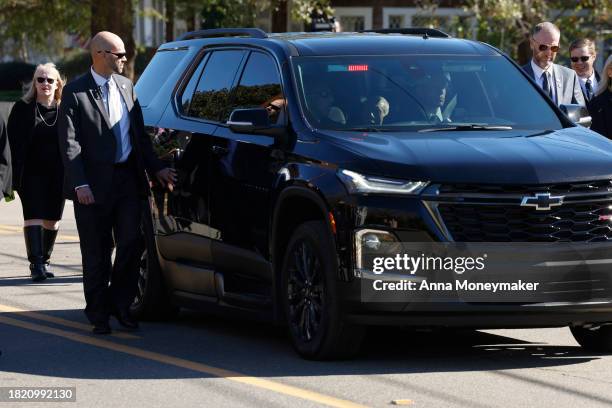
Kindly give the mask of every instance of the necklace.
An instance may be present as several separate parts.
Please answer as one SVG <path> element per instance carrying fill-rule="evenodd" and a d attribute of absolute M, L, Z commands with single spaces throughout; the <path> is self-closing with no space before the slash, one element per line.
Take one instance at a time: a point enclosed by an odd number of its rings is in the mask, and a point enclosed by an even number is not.
<path fill-rule="evenodd" d="M 56 107 L 56 113 L 55 120 L 50 124 L 46 122 L 40 111 L 38 107 L 38 103 L 36 103 L 36 111 L 43 123 L 48 127 L 52 127 L 56 124 L 59 110 Z"/>

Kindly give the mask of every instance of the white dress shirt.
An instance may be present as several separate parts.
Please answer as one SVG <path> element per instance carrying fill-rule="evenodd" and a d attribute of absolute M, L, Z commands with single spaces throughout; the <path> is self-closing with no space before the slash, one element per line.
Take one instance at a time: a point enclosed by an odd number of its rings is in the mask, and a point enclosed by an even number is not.
<path fill-rule="evenodd" d="M 587 78 L 585 78 L 578 76 L 578 78 L 583 94 L 586 95 L 586 81 L 589 80 L 591 81 L 591 96 L 594 96 L 595 92 L 597 89 L 598 83 L 595 74 L 595 70 L 593 70 L 593 72 L 591 76 Z"/>
<path fill-rule="evenodd" d="M 538 85 L 543 89 L 543 75 L 545 71 L 540 67 L 534 63 L 533 58 L 530 63 L 533 71 L 535 80 Z M 553 101 L 557 104 L 557 91 L 556 82 L 554 77 L 553 64 L 548 67 L 547 72 L 549 72 L 549 84 L 551 88 L 553 96 Z"/>
<path fill-rule="evenodd" d="M 91 72 L 96 84 L 101 88 L 104 105 L 109 107 L 109 115 L 111 130 L 118 125 L 121 137 L 121 145 L 122 151 L 118 163 L 126 161 L 132 149 L 129 136 L 130 122 L 127 106 L 116 83 L 111 76 L 107 79 L 95 72 L 92 66 Z M 106 82 L 109 82 L 109 94 L 107 94 Z"/>

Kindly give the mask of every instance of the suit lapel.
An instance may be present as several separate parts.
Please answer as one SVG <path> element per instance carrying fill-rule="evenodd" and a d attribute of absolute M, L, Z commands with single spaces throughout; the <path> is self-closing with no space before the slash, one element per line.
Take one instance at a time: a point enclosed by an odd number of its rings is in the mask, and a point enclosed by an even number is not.
<path fill-rule="evenodd" d="M 531 66 L 531 62 L 529 62 L 523 67 L 526 73 L 534 80 L 536 80 L 534 72 Z"/>
<path fill-rule="evenodd" d="M 103 118 L 106 124 L 108 129 L 111 129 L 109 116 L 103 101 L 102 96 L 102 91 L 100 87 L 99 88 L 90 72 L 88 74 L 89 82 L 89 87 L 88 92 L 94 106 L 96 107 Z"/>
<path fill-rule="evenodd" d="M 128 93 L 127 91 L 127 87 L 124 82 L 115 75 L 113 75 L 114 80 L 117 85 L 125 103 L 127 107 L 128 112 L 130 115 L 133 107 L 133 101 L 131 97 Z"/>
<path fill-rule="evenodd" d="M 564 94 L 563 91 L 562 84 L 563 86 L 563 78 L 562 73 L 557 64 L 553 64 L 553 68 L 554 78 L 556 89 L 556 94 L 557 102 L 556 100 L 557 105 L 559 105 L 563 104 L 566 99 Z M 571 102 L 571 97 L 570 100 Z"/>

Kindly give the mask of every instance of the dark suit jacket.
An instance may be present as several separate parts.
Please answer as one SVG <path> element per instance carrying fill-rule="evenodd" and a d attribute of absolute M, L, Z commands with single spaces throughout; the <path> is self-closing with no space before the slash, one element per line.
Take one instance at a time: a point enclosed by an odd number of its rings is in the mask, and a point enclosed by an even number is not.
<path fill-rule="evenodd" d="M 552 72 L 556 88 L 557 100 L 557 105 L 568 104 L 579 104 L 586 107 L 586 103 L 575 71 L 557 64 L 553 64 Z M 530 60 L 530 62 L 522 67 L 525 72 L 533 79 L 536 80 Z"/>
<path fill-rule="evenodd" d="M 102 99 L 102 94 L 91 73 L 88 72 L 66 85 L 63 92 L 58 121 L 58 133 L 60 145 L 60 153 L 64 162 L 65 174 L 64 191 L 67 199 L 76 199 L 75 187 L 88 184 L 92 190 L 96 203 L 104 203 L 110 195 L 116 148 L 115 137 L 109 125 L 110 121 Z M 132 82 L 123 76 L 114 74 L 113 77 L 127 106 L 130 122 L 130 139 L 139 177 L 139 193 L 149 194 L 148 180 L 144 170 L 151 176 L 166 166 L 154 154 L 150 139 L 145 132 L 142 111 L 135 94 Z"/>
<path fill-rule="evenodd" d="M 596 96 L 590 101 L 589 109 L 592 119 L 592 124 L 590 129 L 603 135 L 612 140 L 612 93 L 609 89 L 603 92 L 603 93 Z"/>
<path fill-rule="evenodd" d="M 13 179 L 13 184 L 12 186 L 14 190 L 19 190 L 26 159 L 27 151 L 31 141 L 32 131 L 35 125 L 35 101 L 27 102 L 19 99 L 13 106 L 8 119 L 8 131 L 12 157 Z"/>
<path fill-rule="evenodd" d="M 11 154 L 7 132 L 7 130 L 3 119 L 0 115 L 0 191 L 2 195 L 0 199 L 4 196 L 8 196 L 11 191 L 12 179 Z"/>

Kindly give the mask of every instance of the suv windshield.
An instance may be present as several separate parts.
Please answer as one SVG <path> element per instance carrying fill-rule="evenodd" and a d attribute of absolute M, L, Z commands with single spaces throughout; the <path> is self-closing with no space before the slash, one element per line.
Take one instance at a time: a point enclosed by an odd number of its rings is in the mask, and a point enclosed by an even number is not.
<path fill-rule="evenodd" d="M 555 130 L 563 127 L 557 115 L 544 99 L 515 67 L 504 58 L 499 56 L 402 55 L 391 56 L 294 57 L 293 64 L 303 110 L 310 124 L 317 128 L 335 130 L 394 131 L 417 130 L 429 130 L 448 127 L 456 129 L 466 125 L 475 130 L 486 130 L 490 126 L 498 126 L 494 130 L 513 129 L 546 129 Z"/>

